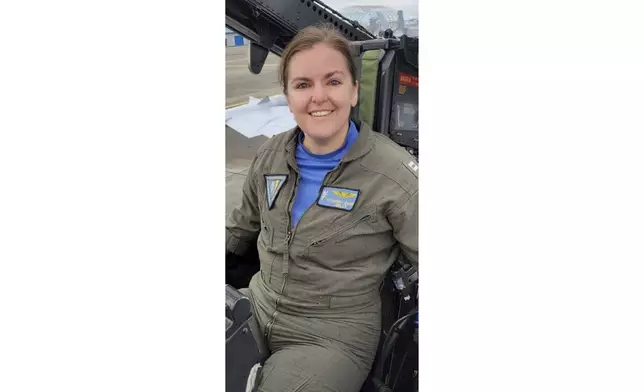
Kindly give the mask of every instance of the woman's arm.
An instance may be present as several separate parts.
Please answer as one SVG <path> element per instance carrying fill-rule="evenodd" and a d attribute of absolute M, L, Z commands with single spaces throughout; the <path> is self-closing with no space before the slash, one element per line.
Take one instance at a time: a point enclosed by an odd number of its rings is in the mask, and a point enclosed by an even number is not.
<path fill-rule="evenodd" d="M 233 210 L 227 218 L 226 225 L 226 253 L 232 253 L 242 257 L 249 251 L 250 247 L 256 247 L 256 243 L 260 230 L 260 219 L 259 204 L 256 187 L 254 170 L 257 157 L 255 157 L 252 162 L 242 188 L 242 196 L 239 204 Z"/>
<path fill-rule="evenodd" d="M 393 228 L 393 235 L 399 244 L 405 259 L 418 269 L 418 188 L 413 193 L 409 195 L 392 208 L 388 215 L 388 219 Z"/>

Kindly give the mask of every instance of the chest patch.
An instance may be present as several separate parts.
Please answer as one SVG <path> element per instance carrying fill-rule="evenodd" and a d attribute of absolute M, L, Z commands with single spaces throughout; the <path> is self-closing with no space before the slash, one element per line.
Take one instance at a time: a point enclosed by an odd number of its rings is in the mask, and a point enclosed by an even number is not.
<path fill-rule="evenodd" d="M 287 175 L 265 175 L 266 185 L 266 195 L 267 199 L 268 209 L 271 209 L 273 206 L 276 198 L 285 183 L 287 179 Z"/>
<path fill-rule="evenodd" d="M 334 208 L 349 211 L 353 210 L 361 191 L 353 189 L 329 187 L 324 187 L 318 199 L 317 204 L 324 207 Z"/>

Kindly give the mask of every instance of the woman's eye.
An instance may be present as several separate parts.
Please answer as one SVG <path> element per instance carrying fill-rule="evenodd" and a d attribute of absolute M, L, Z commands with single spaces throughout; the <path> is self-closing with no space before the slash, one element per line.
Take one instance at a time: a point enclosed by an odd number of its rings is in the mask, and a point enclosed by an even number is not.
<path fill-rule="evenodd" d="M 331 79 L 330 84 L 336 86 L 334 85 L 339 85 L 340 83 L 340 81 L 336 80 L 332 80 Z"/>
<path fill-rule="evenodd" d="M 296 89 L 299 89 L 307 87 L 307 84 L 305 83 L 300 83 L 296 85 Z"/>

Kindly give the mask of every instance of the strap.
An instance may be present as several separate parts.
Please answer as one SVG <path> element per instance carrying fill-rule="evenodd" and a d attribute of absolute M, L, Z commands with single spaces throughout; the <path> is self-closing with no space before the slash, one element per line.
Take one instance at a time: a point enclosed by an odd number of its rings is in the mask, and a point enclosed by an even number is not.
<path fill-rule="evenodd" d="M 377 80 L 379 65 L 381 54 L 381 50 L 371 50 L 365 52 L 362 57 L 361 64 L 360 89 L 359 98 L 359 118 L 366 123 L 373 129 L 377 89 Z"/>

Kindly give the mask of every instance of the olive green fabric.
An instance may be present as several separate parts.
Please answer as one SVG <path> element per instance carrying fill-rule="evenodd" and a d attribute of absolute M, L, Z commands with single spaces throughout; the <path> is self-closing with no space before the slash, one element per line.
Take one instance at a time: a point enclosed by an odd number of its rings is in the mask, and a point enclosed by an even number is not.
<path fill-rule="evenodd" d="M 257 246 L 260 259 L 260 271 L 252 279 L 247 292 L 252 303 L 259 329 L 269 353 L 259 384 L 260 392 L 324 391 L 357 392 L 367 376 L 374 360 L 380 335 L 381 310 L 380 285 L 394 261 L 402 255 L 414 265 L 418 266 L 418 164 L 411 155 L 384 135 L 373 131 L 363 122 L 359 127 L 359 136 L 338 166 L 325 177 L 318 201 L 307 210 L 293 230 L 290 213 L 298 182 L 298 169 L 294 154 L 301 131 L 297 128 L 271 138 L 259 151 L 251 166 L 244 185 L 241 203 L 229 216 L 226 226 L 226 251 L 241 254 L 251 246 Z M 345 189 L 337 193 L 350 202 L 332 207 L 320 205 L 320 200 L 331 192 L 326 186 Z M 281 187 L 269 188 L 266 183 L 274 185 L 272 176 L 283 176 Z"/>
<path fill-rule="evenodd" d="M 359 102 L 359 119 L 365 122 L 373 129 L 373 125 L 375 113 L 375 107 L 377 90 L 376 89 L 379 64 L 380 50 L 372 50 L 364 53 L 362 57 L 361 68 Z"/>
<path fill-rule="evenodd" d="M 278 309 L 275 305 L 279 300 L 280 295 L 263 282 L 260 275 L 255 275 L 251 281 L 249 291 L 254 310 L 254 317 L 262 337 L 262 344 L 266 344 L 270 353 L 264 363 L 258 382 L 258 392 L 292 392 L 299 391 L 320 392 L 324 391 L 345 392 L 358 392 L 369 374 L 378 346 L 381 327 L 380 313 L 381 303 L 376 299 L 353 307 L 360 310 L 347 313 L 344 309 L 308 309 L 304 306 L 282 306 Z"/>

